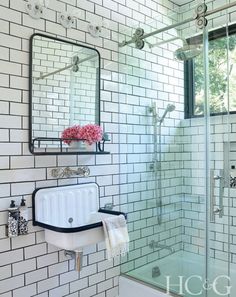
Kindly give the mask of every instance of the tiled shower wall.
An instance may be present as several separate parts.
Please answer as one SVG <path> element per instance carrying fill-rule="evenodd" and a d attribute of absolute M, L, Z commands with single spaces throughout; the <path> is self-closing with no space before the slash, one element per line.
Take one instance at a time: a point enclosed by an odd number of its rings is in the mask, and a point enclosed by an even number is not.
<path fill-rule="evenodd" d="M 130 48 L 123 48 L 120 53 L 120 120 L 120 124 L 121 160 L 121 199 L 122 209 L 129 212 L 129 227 L 131 239 L 131 251 L 124 261 L 123 271 L 130 271 L 169 254 L 166 250 L 153 250 L 147 245 L 153 239 L 165 245 L 174 247 L 175 251 L 183 248 L 185 251 L 198 254 L 205 254 L 206 240 L 205 225 L 206 211 L 206 197 L 205 124 L 204 119 L 184 120 L 183 73 L 183 64 L 176 62 L 173 58 L 173 53 L 176 48 L 176 44 L 172 43 L 150 50 L 146 47 L 141 51 Z M 216 222 L 209 225 L 211 257 L 226 261 L 228 261 L 228 248 L 231 252 L 230 256 L 231 262 L 235 262 L 235 204 L 232 200 L 235 196 L 235 189 L 224 188 L 224 219 L 219 219 L 216 215 Z M 156 193 L 152 190 L 160 185 L 155 184 L 155 178 L 149 164 L 153 161 L 153 156 L 152 120 L 147 108 L 156 100 L 160 116 L 168 103 L 175 103 L 176 111 L 168 115 L 164 122 L 161 137 L 162 160 L 158 178 L 162 180 L 163 222 L 161 226 L 157 224 Z M 226 135 L 229 130 L 229 137 L 231 141 L 235 141 L 235 116 L 230 115 L 230 125 L 228 129 L 226 117 L 211 117 L 211 123 L 210 150 L 211 166 L 216 174 L 226 166 L 223 143 L 226 139 Z M 196 27 L 195 21 L 178 28 L 178 33 L 187 38 L 203 32 Z M 208 17 L 210 30 L 226 24 L 225 11 L 218 14 Z M 179 20 L 191 17 L 193 12 L 196 1 L 183 6 L 179 11 L 187 11 L 179 16 Z M 177 32 L 173 30 L 149 42 L 153 43 L 176 36 Z M 159 16 L 158 21 L 168 24 L 176 18 L 169 12 L 175 8 L 171 6 L 164 14 L 171 17 L 167 21 Z M 152 22 L 148 24 L 145 28 L 148 32 L 158 27 L 158 23 Z M 217 205 L 219 197 L 219 185 L 216 181 L 214 192 Z M 235 22 L 235 8 L 231 8 L 229 18 L 231 22 Z M 208 4 L 208 10 L 218 7 L 219 3 L 213 2 Z M 235 152 L 229 154 L 230 163 L 235 163 Z M 155 85 L 154 90 L 150 92 L 149 87 Z M 135 106 L 138 101 L 139 107 Z M 120 41 L 125 38 L 121 36 Z"/>
<path fill-rule="evenodd" d="M 176 43 L 168 43 L 150 50 L 147 45 L 141 51 L 129 46 L 120 49 L 120 62 L 119 67 L 120 71 L 120 93 L 119 97 L 120 107 L 120 172 L 121 176 L 120 195 L 121 209 L 129 213 L 129 228 L 131 241 L 130 252 L 125 259 L 122 268 L 122 272 L 127 272 L 168 255 L 170 250 L 164 249 L 152 249 L 148 244 L 153 240 L 163 245 L 174 248 L 176 252 L 182 248 L 182 212 L 181 208 L 183 179 L 182 178 L 182 131 L 179 127 L 180 123 L 183 118 L 183 63 L 174 60 L 173 53 L 182 42 L 177 41 Z M 168 104 L 175 104 L 175 110 L 168 114 L 162 126 L 161 137 L 161 160 L 160 158 L 161 170 L 157 169 L 159 176 L 155 176 L 154 172 L 151 168 L 154 158 L 153 119 L 149 109 L 156 101 L 159 116 L 161 116 Z M 158 5 L 158 12 L 156 16 L 156 21 L 147 21 L 145 25 L 137 23 L 133 25 L 134 29 L 140 26 L 147 32 L 153 31 L 157 28 L 169 25 L 177 21 L 177 17 L 174 12 L 179 8 L 172 3 L 166 1 Z M 174 29 L 147 40 L 151 43 L 155 43 L 177 36 L 178 32 Z M 162 224 L 158 225 L 157 217 L 158 213 L 157 197 L 160 193 L 155 193 L 155 189 L 162 187 Z M 123 31 L 120 32 L 120 41 L 127 39 L 132 33 L 130 29 L 124 26 Z M 156 181 L 161 179 L 161 185 Z"/>
<path fill-rule="evenodd" d="M 170 53 L 168 49 L 152 54 L 137 50 L 134 58 L 129 52 L 122 55 L 133 71 L 143 75 L 133 75 L 134 83 L 126 85 L 128 90 L 133 89 L 132 94 L 118 89 L 118 62 L 121 62 L 118 53 L 118 34 L 133 25 L 137 19 L 142 23 L 146 23 L 175 8 L 171 2 L 163 1 L 163 6 L 151 0 L 128 1 L 98 0 L 91 1 L 81 0 L 62 1 L 52 0 L 42 19 L 34 20 L 28 16 L 25 10 L 26 1 L 2 0 L 0 4 L 0 36 L 1 40 L 0 53 L 0 167 L 0 295 L 4 297 L 31 296 L 46 297 L 51 296 L 84 296 L 110 297 L 117 296 L 117 286 L 120 269 L 118 260 L 108 262 L 105 258 L 104 243 L 84 249 L 84 266 L 81 273 L 73 272 L 73 264 L 65 258 L 63 252 L 45 243 L 43 229 L 29 225 L 29 235 L 10 239 L 5 236 L 5 226 L 7 219 L 7 208 L 12 198 L 18 202 L 24 197 L 27 201 L 27 205 L 31 207 L 31 195 L 35 188 L 97 181 L 101 192 L 100 206 L 107 202 L 112 202 L 118 207 L 120 200 L 122 205 L 135 200 L 130 204 L 131 248 L 135 243 L 138 253 L 145 252 L 145 257 L 141 258 L 140 263 L 152 257 L 151 252 L 145 245 L 151 235 L 155 234 L 170 245 L 178 245 L 180 232 L 179 207 L 174 202 L 179 202 L 179 181 L 165 172 L 167 185 L 162 185 L 166 195 L 165 204 L 169 207 L 172 214 L 171 221 L 167 215 L 162 234 L 152 216 L 155 212 L 153 197 L 153 174 L 149 169 L 153 153 L 151 116 L 145 112 L 154 97 L 163 110 L 168 102 L 176 102 L 176 110 L 169 119 L 163 142 L 174 138 L 173 120 L 179 121 L 181 117 L 181 79 L 171 83 L 180 71 L 179 66 L 168 60 Z M 35 31 L 68 39 L 96 47 L 101 52 L 102 64 L 101 118 L 105 131 L 111 134 L 111 144 L 107 144 L 107 150 L 111 151 L 111 155 L 94 157 L 88 156 L 32 156 L 28 149 L 28 113 L 29 91 L 28 83 L 29 65 L 29 38 Z M 89 165 L 92 175 L 85 179 L 72 178 L 68 179 L 55 179 L 49 174 L 52 168 L 79 165 Z M 64 29 L 58 22 L 59 13 L 65 10 L 78 12 L 80 16 L 75 27 L 69 30 Z M 100 38 L 95 39 L 87 33 L 87 26 L 90 21 L 101 23 L 103 18 L 109 24 L 102 31 Z M 171 163 L 175 164 L 177 174 L 179 161 L 175 162 L 174 154 L 179 151 L 179 147 L 166 145 L 169 153 L 166 162 L 167 169 Z M 119 142 L 125 145 L 121 153 L 121 178 L 119 178 Z M 118 138 L 119 124 L 123 116 L 127 120 L 120 126 L 122 138 Z M 171 20 L 163 15 L 162 19 L 164 25 Z M 119 109 L 127 108 L 119 118 Z M 129 257 L 137 257 L 137 252 L 131 253 Z M 128 144 L 124 144 L 127 136 Z M 121 189 L 121 197 L 117 196 Z M 145 211 L 140 211 L 146 206 Z M 122 184 L 119 189 L 120 180 Z"/>

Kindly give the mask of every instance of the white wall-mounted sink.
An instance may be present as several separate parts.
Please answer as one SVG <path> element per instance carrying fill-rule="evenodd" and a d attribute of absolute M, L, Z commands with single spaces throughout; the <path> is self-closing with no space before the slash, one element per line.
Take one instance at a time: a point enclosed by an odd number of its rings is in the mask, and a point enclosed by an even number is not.
<path fill-rule="evenodd" d="M 100 225 L 102 219 L 109 216 L 113 216 L 115 214 L 110 214 L 99 212 L 91 214 L 91 224 L 95 224 L 100 226 L 95 227 L 95 226 L 91 227 L 91 229 L 87 229 L 70 233 L 60 232 L 54 231 L 47 229 L 45 229 L 45 240 L 49 243 L 58 247 L 62 249 L 68 250 L 72 250 L 76 251 L 79 250 L 85 246 L 98 243 L 99 242 L 101 242 L 105 240 L 104 236 L 103 227 Z M 90 226 L 88 224 L 85 228 Z"/>
<path fill-rule="evenodd" d="M 97 243 L 105 240 L 102 224 L 102 220 L 107 217 L 121 214 L 126 215 L 123 213 L 99 208 L 99 189 L 97 183 L 88 183 L 79 185 L 56 187 L 37 189 L 33 194 L 33 224 L 45 228 L 45 241 L 62 249 L 75 251 L 80 250 L 85 246 Z"/>

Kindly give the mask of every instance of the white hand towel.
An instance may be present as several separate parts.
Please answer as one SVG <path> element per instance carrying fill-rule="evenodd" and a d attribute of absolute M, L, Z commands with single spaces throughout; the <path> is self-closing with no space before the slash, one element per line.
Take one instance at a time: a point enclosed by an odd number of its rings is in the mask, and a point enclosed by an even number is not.
<path fill-rule="evenodd" d="M 118 216 L 109 217 L 104 219 L 103 220 L 103 227 L 105 235 L 105 240 L 107 252 L 108 260 L 109 260 L 114 257 L 121 255 L 125 255 L 129 250 L 129 237 L 125 218 L 122 214 Z"/>

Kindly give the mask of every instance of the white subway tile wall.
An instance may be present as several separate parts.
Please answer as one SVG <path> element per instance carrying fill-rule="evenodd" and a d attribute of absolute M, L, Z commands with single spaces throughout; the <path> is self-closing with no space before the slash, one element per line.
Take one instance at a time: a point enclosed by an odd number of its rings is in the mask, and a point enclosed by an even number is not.
<path fill-rule="evenodd" d="M 118 186 L 119 182 L 118 131 L 118 96 L 111 81 L 112 79 L 117 87 L 118 43 L 117 39 L 119 24 L 135 17 L 135 13 L 128 17 L 123 14 L 117 14 L 118 5 L 124 2 L 110 0 L 98 1 L 76 0 L 50 1 L 49 8 L 44 10 L 44 14 L 41 20 L 35 20 L 29 17 L 25 8 L 27 1 L 21 0 L 17 1 L 3 0 L 0 4 L 0 36 L 1 40 L 0 55 L 0 198 L 0 296 L 7 297 L 38 296 L 42 297 L 49 296 L 84 296 L 114 297 L 118 295 L 118 276 L 120 272 L 119 260 L 106 261 L 104 243 L 89 247 L 84 250 L 83 263 L 83 269 L 80 273 L 73 271 L 74 263 L 65 258 L 63 252 L 45 243 L 44 233 L 41 228 L 32 226 L 31 202 L 34 189 L 42 187 L 89 182 L 97 182 L 100 187 L 100 206 L 112 201 L 119 210 Z M 28 83 L 29 69 L 29 38 L 34 33 L 43 33 L 53 36 L 84 44 L 98 49 L 102 56 L 101 113 L 102 125 L 105 131 L 111 134 L 111 143 L 107 145 L 107 150 L 111 151 L 111 156 L 46 156 L 32 156 L 28 149 L 28 113 L 29 91 Z M 7 209 L 11 199 L 16 200 L 18 204 L 21 198 L 25 198 L 30 211 L 29 235 L 10 239 L 5 236 L 5 225 L 7 221 Z M 50 169 L 57 167 L 73 166 L 88 165 L 91 171 L 91 177 L 84 179 L 73 178 L 69 179 L 54 179 L 50 174 Z M 59 13 L 65 10 L 78 12 L 79 18 L 76 22 L 75 27 L 70 30 L 65 30 L 58 21 Z M 87 27 L 90 21 L 96 21 L 100 24 L 103 19 L 108 22 L 108 27 L 103 29 L 100 38 L 95 39 L 89 35 Z M 136 6 L 141 5 L 136 1 Z"/>
<path fill-rule="evenodd" d="M 159 3 L 149 0 L 61 0 L 52 0 L 42 19 L 36 20 L 29 17 L 25 10 L 26 1 L 1 0 L 0 8 L 0 170 L 0 296 L 6 297 L 27 296 L 77 296 L 117 297 L 118 293 L 118 276 L 120 272 L 120 260 L 107 261 L 104 243 L 84 249 L 83 269 L 80 273 L 73 271 L 73 263 L 65 258 L 64 253 L 56 248 L 45 243 L 43 229 L 29 225 L 29 235 L 8 240 L 5 234 L 5 225 L 7 221 L 7 208 L 12 198 L 18 202 L 25 197 L 28 206 L 32 207 L 31 194 L 35 188 L 89 182 L 97 182 L 100 187 L 100 206 L 113 201 L 115 208 L 128 212 L 129 230 L 131 239 L 130 252 L 124 260 L 123 271 L 134 269 L 168 254 L 167 250 L 154 251 L 147 245 L 153 238 L 178 250 L 182 248 L 195 253 L 203 253 L 204 243 L 203 225 L 204 205 L 204 168 L 203 143 L 204 131 L 200 120 L 184 120 L 183 75 L 183 65 L 173 59 L 173 52 L 182 43 L 178 41 L 155 48 L 151 51 L 146 47 L 140 51 L 129 46 L 119 50 L 118 42 L 130 38 L 136 28 L 140 26 L 147 32 L 177 21 L 179 17 L 176 13 L 179 8 L 170 1 L 164 0 Z M 28 113 L 29 91 L 28 85 L 29 65 L 29 39 L 32 34 L 37 32 L 64 38 L 94 47 L 100 51 L 102 59 L 101 88 L 101 120 L 105 131 L 111 134 L 111 143 L 107 145 L 107 150 L 111 151 L 111 156 L 36 156 L 32 156 L 28 149 Z M 161 115 L 168 103 L 175 103 L 176 110 L 167 115 L 162 130 L 161 144 L 162 156 L 161 174 L 163 205 L 163 222 L 160 227 L 157 223 L 157 207 L 154 194 L 155 180 L 150 165 L 153 160 L 153 128 L 152 117 L 147 109 L 155 99 Z M 91 177 L 87 178 L 54 179 L 50 174 L 50 169 L 57 167 L 88 165 L 91 171 Z M 226 232 L 226 225 L 218 223 L 217 230 L 211 233 L 215 242 L 212 256 L 225 260 L 227 249 L 223 243 Z M 79 12 L 79 17 L 73 29 L 65 30 L 58 22 L 59 13 L 65 10 Z M 215 169 L 222 168 L 222 144 L 223 130 L 215 126 L 215 147 L 219 153 L 215 155 Z M 90 37 L 87 27 L 90 22 L 103 22 L 107 23 L 99 38 Z M 233 235 L 231 245 L 232 255 L 231 259 L 235 262 L 235 223 L 234 210 L 235 204 L 232 198 L 228 204 L 232 207 L 231 214 L 232 224 L 230 228 Z M 148 40 L 152 43 L 178 35 L 175 28 Z M 183 28 L 183 33 L 191 31 L 188 26 Z M 235 132 L 235 125 L 232 120 L 231 132 Z M 236 191 L 232 189 L 229 193 L 234 197 Z M 226 123 L 222 118 L 221 126 Z"/>
<path fill-rule="evenodd" d="M 183 183 L 182 170 L 183 166 L 182 153 L 182 133 L 181 122 L 184 118 L 183 109 L 184 95 L 183 80 L 183 63 L 174 60 L 174 52 L 182 42 L 176 42 L 162 45 L 151 50 L 147 46 L 141 51 L 130 46 L 120 49 L 119 60 L 120 83 L 119 87 L 120 95 L 119 113 L 120 121 L 120 132 L 119 136 L 120 148 L 120 199 L 121 209 L 128 212 L 128 224 L 131 241 L 129 254 L 123 259 L 122 271 L 127 272 L 142 266 L 148 263 L 169 255 L 169 250 L 149 247 L 149 243 L 153 240 L 174 248 L 176 252 L 182 248 L 182 202 L 183 198 L 182 189 Z M 149 112 L 152 102 L 156 102 L 158 109 L 158 115 L 162 116 L 168 104 L 175 104 L 175 110 L 167 114 L 161 129 L 161 170 L 158 170 L 157 178 L 161 183 L 155 182 L 155 175 L 150 166 L 154 159 L 153 115 Z M 150 32 L 161 26 L 169 25 L 176 22 L 178 7 L 171 2 L 163 1 L 162 5 L 158 4 L 158 8 L 155 12 L 155 19 L 140 25 L 146 32 Z M 175 29 L 147 40 L 152 43 L 178 36 L 178 32 Z M 158 216 L 159 208 L 157 197 L 160 193 L 153 190 L 161 186 L 162 201 L 162 224 L 158 225 Z M 129 26 L 124 25 L 120 34 L 120 42 L 131 35 Z M 156 3 L 152 2 L 155 8 Z M 139 26 L 138 22 L 135 27 Z"/>

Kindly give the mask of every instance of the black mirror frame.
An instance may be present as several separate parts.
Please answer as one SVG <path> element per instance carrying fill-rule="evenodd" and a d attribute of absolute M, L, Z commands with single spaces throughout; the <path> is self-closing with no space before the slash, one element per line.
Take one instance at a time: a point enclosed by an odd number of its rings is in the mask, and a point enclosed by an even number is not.
<path fill-rule="evenodd" d="M 32 76 L 33 72 L 33 43 L 35 36 L 39 36 L 53 40 L 62 42 L 70 44 L 75 46 L 79 46 L 85 48 L 96 51 L 98 55 L 99 61 L 98 66 L 98 86 L 97 93 L 98 99 L 96 105 L 96 109 L 98 109 L 98 124 L 99 126 L 101 122 L 100 119 L 101 114 L 100 109 L 101 105 L 100 101 L 101 97 L 100 93 L 101 89 L 101 56 L 98 50 L 92 47 L 86 46 L 82 44 L 63 39 L 54 37 L 39 33 L 34 33 L 30 38 L 29 64 L 30 65 L 29 70 L 29 122 L 28 120 L 29 126 L 29 150 L 31 154 L 36 155 L 58 155 L 77 154 L 81 154 L 81 152 L 72 151 L 62 151 L 61 146 L 61 142 L 59 142 L 58 149 L 58 153 L 57 151 L 53 152 L 48 152 L 44 151 L 40 152 L 35 152 L 34 149 L 33 133 L 32 126 L 32 84 L 33 80 Z M 82 152 L 82 154 L 87 154 L 83 152 Z"/>

